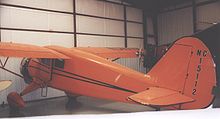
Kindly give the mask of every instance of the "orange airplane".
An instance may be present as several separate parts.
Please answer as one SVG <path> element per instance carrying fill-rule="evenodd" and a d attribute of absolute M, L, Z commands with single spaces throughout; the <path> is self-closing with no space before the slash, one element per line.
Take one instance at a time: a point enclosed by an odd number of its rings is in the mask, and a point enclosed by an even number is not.
<path fill-rule="evenodd" d="M 134 103 L 158 108 L 165 107 L 171 109 L 193 109 L 204 108 L 208 106 L 212 103 L 214 96 L 211 92 L 216 85 L 216 73 L 215 64 L 211 52 L 201 40 L 193 37 L 185 37 L 174 42 L 167 52 L 147 74 L 145 74 L 138 72 L 113 62 L 119 58 L 134 58 L 142 54 L 140 50 L 136 49 L 110 48 L 68 48 L 57 46 L 49 46 L 41 47 L 32 45 L 12 43 L 0 43 L 0 55 L 7 57 L 25 57 L 21 63 L 21 74 L 23 75 L 24 79 L 29 85 L 20 93 L 13 92 L 8 95 L 7 99 L 11 108 L 20 108 L 25 107 L 25 103 L 21 97 L 37 89 L 51 87 L 65 92 L 68 96 L 75 95 L 81 95 L 117 101 L 129 103 Z M 3 67 L 7 71 L 11 72 Z"/>

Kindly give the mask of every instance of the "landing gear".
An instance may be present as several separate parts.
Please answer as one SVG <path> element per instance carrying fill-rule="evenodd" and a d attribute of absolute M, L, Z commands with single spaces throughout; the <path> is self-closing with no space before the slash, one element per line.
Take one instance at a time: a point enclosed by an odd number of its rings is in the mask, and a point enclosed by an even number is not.
<path fill-rule="evenodd" d="M 68 98 L 68 100 L 65 106 L 67 110 L 73 110 L 80 106 L 80 104 L 77 100 L 77 97 L 79 97 L 79 95 L 74 95 L 67 93 L 66 94 Z"/>
<path fill-rule="evenodd" d="M 155 106 L 149 106 L 154 109 L 156 110 L 154 111 L 161 111 L 161 107 Z"/>
<path fill-rule="evenodd" d="M 160 107 L 156 107 L 155 110 L 157 111 L 161 111 L 161 108 Z"/>
<path fill-rule="evenodd" d="M 20 112 L 20 108 L 21 109 L 25 107 L 25 104 L 21 96 L 16 92 L 12 92 L 7 96 L 7 100 L 9 105 L 10 110 L 9 108 L 10 112 L 8 113 L 12 116 L 22 116 Z"/>

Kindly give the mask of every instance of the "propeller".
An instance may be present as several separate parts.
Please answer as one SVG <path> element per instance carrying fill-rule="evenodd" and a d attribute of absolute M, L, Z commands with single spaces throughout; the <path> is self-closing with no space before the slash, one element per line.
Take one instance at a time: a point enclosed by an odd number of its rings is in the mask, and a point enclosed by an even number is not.
<path fill-rule="evenodd" d="M 0 91 L 2 91 L 8 88 L 12 83 L 12 81 L 10 80 L 1 80 L 0 83 Z"/>
<path fill-rule="evenodd" d="M 143 48 L 140 48 L 136 53 L 137 57 L 138 55 L 139 68 L 140 70 L 141 64 L 143 61 L 144 52 L 142 51 L 144 51 Z"/>

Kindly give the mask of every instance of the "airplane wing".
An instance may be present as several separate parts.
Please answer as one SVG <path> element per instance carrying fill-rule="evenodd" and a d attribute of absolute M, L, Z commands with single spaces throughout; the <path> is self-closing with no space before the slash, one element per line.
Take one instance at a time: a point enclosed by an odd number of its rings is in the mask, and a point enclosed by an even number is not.
<path fill-rule="evenodd" d="M 180 104 L 191 102 L 192 102 L 195 100 L 191 98 L 180 93 L 176 91 L 171 90 L 163 88 L 154 87 L 150 87 L 149 89 L 139 93 L 130 96 L 127 98 L 131 99 L 131 100 L 144 105 L 159 106 L 166 106 Z"/>
<path fill-rule="evenodd" d="M 68 59 L 68 57 L 62 54 L 50 49 L 43 47 L 32 45 L 16 43 L 14 43 L 0 42 L 0 56 L 11 57 L 20 57 L 37 58 L 49 58 L 54 59 L 52 58 Z"/>
<path fill-rule="evenodd" d="M 138 57 L 137 52 L 138 54 L 139 49 L 133 48 L 94 48 L 90 47 L 84 48 L 85 47 L 81 47 L 77 48 L 74 49 L 76 49 L 87 52 L 91 53 L 104 58 L 133 58 Z"/>
<path fill-rule="evenodd" d="M 12 81 L 8 80 L 4 80 L 0 81 L 0 91 L 2 91 L 9 87 L 12 83 Z"/>

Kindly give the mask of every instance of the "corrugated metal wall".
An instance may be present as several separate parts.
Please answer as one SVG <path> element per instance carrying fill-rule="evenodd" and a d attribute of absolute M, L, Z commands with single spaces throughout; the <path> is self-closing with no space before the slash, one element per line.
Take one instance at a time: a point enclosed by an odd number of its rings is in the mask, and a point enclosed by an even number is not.
<path fill-rule="evenodd" d="M 37 10 L 13 7 L 3 5 L 0 9 L 0 13 L 1 27 L 14 28 L 34 29 L 41 30 L 57 31 L 74 32 L 73 15 L 69 14 L 65 14 L 46 11 Z M 36 32 L 26 31 L 6 30 L 1 29 L 1 40 L 4 42 L 15 42 L 31 44 L 43 46 L 46 45 L 59 45 L 67 47 L 74 47 L 74 34 L 58 33 Z M 83 16 L 76 16 L 77 24 L 76 28 L 77 32 L 100 34 L 119 35 L 124 36 L 124 22 L 105 19 L 95 18 Z M 98 16 L 119 19 L 124 19 L 124 10 L 122 5 L 112 4 L 112 3 L 95 0 L 76 0 L 76 12 L 79 13 Z M 31 7 L 40 8 L 59 11 L 69 12 L 73 12 L 73 0 L 1 0 L 1 3 L 8 4 L 19 5 Z M 124 38 L 103 36 L 83 35 L 77 34 L 77 46 L 82 47 L 124 47 Z M 0 70 L 0 78 L 13 80 L 13 85 L 5 91 L 0 93 L 0 103 L 6 101 L 7 93 L 14 91 L 21 92 L 25 85 L 22 79 L 4 71 Z M 128 23 L 127 26 L 128 36 L 143 37 L 143 25 L 136 23 Z M 127 20 L 142 22 L 142 11 L 135 8 L 127 7 Z M 139 64 L 138 59 L 122 59 L 117 62 L 137 70 L 144 72 L 144 67 L 137 65 Z M 19 64 L 21 59 L 13 58 L 9 60 L 9 61 L 6 67 L 15 72 L 19 72 Z M 128 47 L 137 48 L 142 47 L 143 39 L 128 38 Z M 25 100 L 34 100 L 44 98 L 40 96 L 40 89 L 34 92 L 25 96 Z M 50 89 L 49 88 L 48 97 L 55 97 L 64 95 L 65 94 L 61 91 Z"/>
<path fill-rule="evenodd" d="M 220 21 L 220 1 L 216 2 L 209 4 L 201 6 L 198 6 L 197 9 L 197 16 L 198 22 L 197 24 L 198 30 L 202 30 L 207 28 L 215 24 L 211 24 L 213 23 L 219 23 Z M 198 3 L 202 2 L 203 1 L 198 1 Z"/>
<path fill-rule="evenodd" d="M 120 21 L 115 21 L 106 19 L 94 18 L 83 16 L 77 16 L 77 30 L 78 32 L 89 33 L 104 34 L 115 35 L 119 35 L 123 36 L 124 34 L 124 22 Z M 76 3 L 76 12 L 79 13 L 93 15 L 104 17 L 114 18 L 123 20 L 124 16 L 123 13 L 123 6 L 109 3 L 101 2 L 103 1 L 89 0 L 77 0 Z M 83 47 L 91 46 L 94 47 L 124 47 L 124 38 L 120 38 L 101 36 L 80 35 L 77 35 L 78 42 L 78 46 Z"/>
<path fill-rule="evenodd" d="M 153 18 L 149 16 L 148 16 L 146 20 L 147 24 L 146 23 L 147 31 L 147 44 L 156 45 L 156 40 L 155 35 L 157 35 L 153 32 L 155 32 L 153 28 Z"/>
<path fill-rule="evenodd" d="M 129 59 L 125 59 L 119 60 L 119 64 L 120 63 L 131 68 L 144 73 L 146 72 L 144 67 L 143 66 L 142 62 L 141 64 L 138 58 L 127 58 Z M 142 22 L 143 22 L 143 15 L 142 10 L 130 7 L 127 7 L 126 10 L 127 16 L 127 20 L 131 21 Z M 127 32 L 128 36 L 137 37 L 143 37 L 143 24 L 132 23 L 128 23 L 127 26 Z M 128 48 L 143 48 L 143 40 L 145 39 L 130 38 L 126 39 L 128 40 Z"/>
<path fill-rule="evenodd" d="M 158 31 L 159 45 L 168 44 L 183 36 L 185 36 L 193 34 L 193 18 L 192 3 L 186 3 L 185 7 L 186 5 L 190 6 L 180 9 L 174 10 L 168 10 L 159 14 L 158 17 Z M 197 31 L 202 30 L 209 27 L 213 25 L 212 23 L 219 23 L 220 21 L 220 13 L 219 15 L 220 9 L 220 1 L 214 2 L 208 2 L 211 0 L 196 0 L 196 5 L 197 3 L 196 10 L 196 16 L 197 22 L 196 20 Z M 174 9 L 185 5 L 180 5 L 178 6 L 172 6 Z M 203 3 L 206 2 L 205 4 Z"/>
<path fill-rule="evenodd" d="M 159 13 L 158 20 L 158 33 L 159 45 L 167 44 L 172 42 L 176 40 L 178 38 L 183 36 L 192 34 L 193 33 L 193 29 L 192 12 L 192 8 L 184 8 L 186 9 L 176 10 L 178 11 L 167 12 L 160 14 Z"/>

